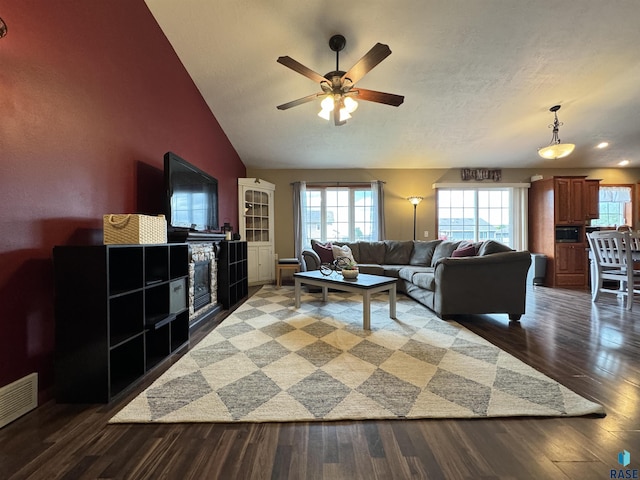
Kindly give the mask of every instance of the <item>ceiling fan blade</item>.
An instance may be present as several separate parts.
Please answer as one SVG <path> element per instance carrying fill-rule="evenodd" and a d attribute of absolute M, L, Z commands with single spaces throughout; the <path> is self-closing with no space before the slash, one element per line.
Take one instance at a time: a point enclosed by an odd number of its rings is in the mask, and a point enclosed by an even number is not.
<path fill-rule="evenodd" d="M 277 62 L 301 74 L 314 81 L 319 83 L 325 81 L 326 83 L 326 78 L 314 71 L 305 66 L 288 56 L 282 56 L 277 59 Z"/>
<path fill-rule="evenodd" d="M 278 105 L 276 109 L 284 110 L 300 105 L 314 100 L 320 96 L 324 95 L 324 93 L 315 93 L 304 97 L 300 98 L 284 104 Z"/>
<path fill-rule="evenodd" d="M 393 106 L 398 106 L 402 104 L 404 100 L 404 96 L 382 92 L 359 88 L 357 88 L 350 91 L 350 93 L 355 94 L 356 99 L 368 101 L 385 104 Z"/>
<path fill-rule="evenodd" d="M 388 45 L 377 43 L 350 69 L 342 77 L 343 80 L 348 78 L 355 84 L 367 73 L 392 53 Z"/>

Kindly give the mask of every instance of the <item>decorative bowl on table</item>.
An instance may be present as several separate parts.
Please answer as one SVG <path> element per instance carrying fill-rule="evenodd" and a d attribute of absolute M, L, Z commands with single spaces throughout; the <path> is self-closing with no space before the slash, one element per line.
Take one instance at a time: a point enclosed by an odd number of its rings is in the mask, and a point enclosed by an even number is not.
<path fill-rule="evenodd" d="M 345 279 L 356 279 L 358 275 L 359 271 L 358 268 L 347 269 L 343 268 L 341 271 L 342 274 Z"/>

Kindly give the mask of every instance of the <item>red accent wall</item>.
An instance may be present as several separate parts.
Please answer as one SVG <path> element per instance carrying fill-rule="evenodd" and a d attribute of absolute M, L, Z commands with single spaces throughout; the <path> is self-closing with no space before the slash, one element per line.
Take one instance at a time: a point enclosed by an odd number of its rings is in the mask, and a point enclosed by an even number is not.
<path fill-rule="evenodd" d="M 164 152 L 171 151 L 218 178 L 220 218 L 237 225 L 237 178 L 246 176 L 245 166 L 201 96 L 145 4 L 143 0 L 75 1 L 65 2 L 10 0 L 2 2 L 0 14 L 8 26 L 8 35 L 0 41 L 0 387 L 36 370 L 39 374 L 41 401 L 53 396 L 54 327 L 52 269 L 51 255 L 53 245 L 102 241 L 101 224 L 104 213 L 162 213 L 162 173 Z"/>

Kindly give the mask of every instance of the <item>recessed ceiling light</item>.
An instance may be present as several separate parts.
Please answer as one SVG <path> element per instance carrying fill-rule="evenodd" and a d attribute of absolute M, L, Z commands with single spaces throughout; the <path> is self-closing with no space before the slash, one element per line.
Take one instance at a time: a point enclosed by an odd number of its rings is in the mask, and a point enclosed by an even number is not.
<path fill-rule="evenodd" d="M 600 142 L 596 147 L 596 148 L 601 149 L 608 147 L 609 143 L 607 142 Z"/>
<path fill-rule="evenodd" d="M 620 166 L 625 166 L 629 164 L 631 162 L 628 160 L 623 160 L 617 164 Z"/>

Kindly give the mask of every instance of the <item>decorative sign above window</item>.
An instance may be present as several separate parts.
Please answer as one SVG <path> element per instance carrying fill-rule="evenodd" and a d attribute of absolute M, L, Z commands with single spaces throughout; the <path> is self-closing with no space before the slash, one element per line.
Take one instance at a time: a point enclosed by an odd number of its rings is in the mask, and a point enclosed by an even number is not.
<path fill-rule="evenodd" d="M 480 168 L 482 169 L 462 168 L 461 171 L 461 179 L 464 181 L 474 180 L 479 181 L 486 180 L 501 181 L 501 176 L 502 174 L 501 169 L 488 169 Z"/>

